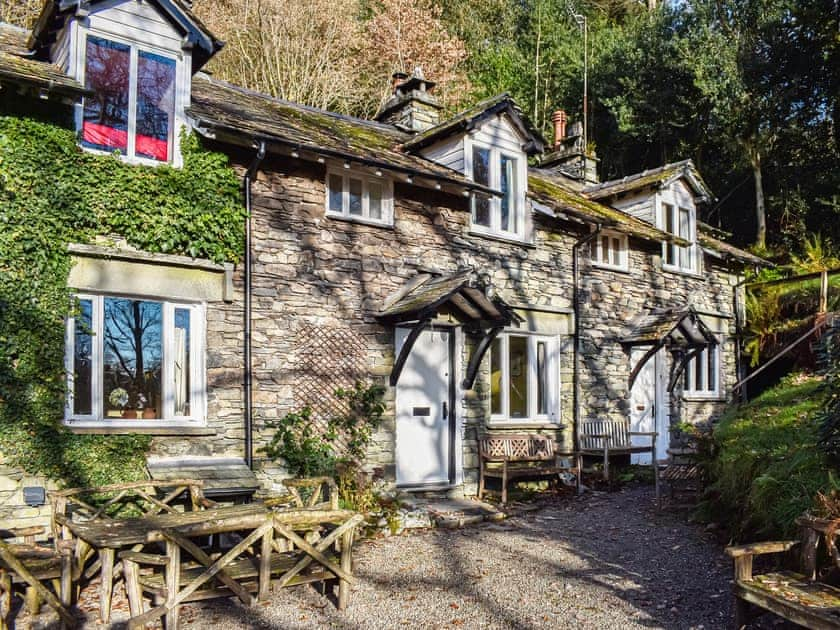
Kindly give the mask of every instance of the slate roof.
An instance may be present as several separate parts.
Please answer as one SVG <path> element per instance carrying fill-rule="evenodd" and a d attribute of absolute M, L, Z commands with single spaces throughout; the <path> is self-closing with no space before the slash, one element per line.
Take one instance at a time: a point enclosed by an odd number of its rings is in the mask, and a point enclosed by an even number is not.
<path fill-rule="evenodd" d="M 773 266 L 770 262 L 716 238 L 709 234 L 703 231 L 702 227 L 698 225 L 698 242 L 700 246 L 711 251 L 715 254 L 725 259 L 733 259 L 743 263 L 758 266 Z"/>
<path fill-rule="evenodd" d="M 509 94 L 503 93 L 482 101 L 437 125 L 413 136 L 404 142 L 403 147 L 406 151 L 417 151 L 455 133 L 461 133 L 469 131 L 486 118 L 506 112 L 510 115 L 510 119 L 527 141 L 526 153 L 533 154 L 542 152 L 545 142 L 540 133 L 530 122 Z"/>
<path fill-rule="evenodd" d="M 29 58 L 29 50 L 26 45 L 27 31 L 8 24 L 0 23 L 0 83 L 10 83 L 61 94 L 72 97 L 77 97 L 86 93 L 85 87 L 71 78 L 58 66 Z"/>
<path fill-rule="evenodd" d="M 529 196 L 553 208 L 557 211 L 588 223 L 599 223 L 605 226 L 641 239 L 652 241 L 670 241 L 687 246 L 687 242 L 663 231 L 648 223 L 619 210 L 586 198 L 579 193 L 564 186 L 558 177 L 538 169 L 530 169 L 528 180 Z"/>
<path fill-rule="evenodd" d="M 474 183 L 459 172 L 400 151 L 398 147 L 409 136 L 389 125 L 341 115 L 275 98 L 199 74 L 194 77 L 192 85 L 192 103 L 187 112 L 200 126 L 242 137 L 251 144 L 254 138 L 280 143 L 289 147 L 402 173 L 450 183 L 459 187 L 498 194 L 485 187 Z"/>
<path fill-rule="evenodd" d="M 622 335 L 621 342 L 630 345 L 654 342 L 658 345 L 701 346 L 716 342 L 714 335 L 694 310 L 690 307 L 681 309 L 665 309 L 653 311 L 639 316 L 629 325 Z"/>
<path fill-rule="evenodd" d="M 680 176 L 685 176 L 697 194 L 709 200 L 714 198 L 709 188 L 705 183 L 691 160 L 687 159 L 679 162 L 667 164 L 657 168 L 647 170 L 624 177 L 620 179 L 612 180 L 589 186 L 584 189 L 584 194 L 591 199 L 604 199 L 618 194 L 641 189 L 650 186 L 660 186 Z"/>

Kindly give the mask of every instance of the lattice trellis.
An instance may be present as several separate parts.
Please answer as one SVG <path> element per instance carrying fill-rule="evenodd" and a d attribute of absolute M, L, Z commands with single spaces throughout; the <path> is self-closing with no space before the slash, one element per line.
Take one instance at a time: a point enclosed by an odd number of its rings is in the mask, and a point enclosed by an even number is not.
<path fill-rule="evenodd" d="M 298 326 L 295 346 L 297 355 L 293 393 L 296 409 L 308 405 L 312 410 L 313 418 L 320 423 L 329 417 L 346 411 L 341 400 L 336 398 L 334 393 L 337 388 L 351 388 L 356 381 L 366 377 L 366 348 L 364 338 L 348 326 L 324 325 L 306 323 Z"/>

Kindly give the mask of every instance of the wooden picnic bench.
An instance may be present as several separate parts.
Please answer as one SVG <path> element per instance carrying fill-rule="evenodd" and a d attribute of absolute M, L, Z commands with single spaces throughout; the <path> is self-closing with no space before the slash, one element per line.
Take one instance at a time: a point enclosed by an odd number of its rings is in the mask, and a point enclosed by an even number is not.
<path fill-rule="evenodd" d="M 76 621 L 69 609 L 73 576 L 72 549 L 67 545 L 59 544 L 57 549 L 35 543 L 35 536 L 43 534 L 45 529 L 38 527 L 0 531 L 0 538 L 24 538 L 22 543 L 11 543 L 0 540 L 0 630 L 6 630 L 9 626 L 14 588 L 19 585 L 25 589 L 25 600 L 30 614 L 37 615 L 40 611 L 41 602 L 45 602 L 58 613 L 63 626 L 71 628 L 75 627 Z M 50 591 L 46 584 L 52 584 L 54 591 Z"/>
<path fill-rule="evenodd" d="M 282 587 L 314 582 L 338 582 L 338 609 L 344 609 L 348 603 L 350 584 L 354 582 L 352 571 L 352 546 L 355 529 L 363 520 L 362 516 L 351 511 L 304 508 L 222 517 L 217 509 L 211 519 L 178 524 L 149 531 L 146 535 L 146 542 L 165 544 L 165 554 L 129 551 L 119 554 L 125 565 L 126 586 L 131 614 L 129 628 L 142 628 L 149 622 L 165 616 L 167 630 L 177 630 L 180 605 L 187 602 L 236 595 L 246 606 L 267 598 L 272 585 Z M 210 554 L 195 542 L 196 537 L 235 531 L 242 537 L 235 546 L 220 554 Z M 148 595 L 155 605 L 149 610 L 143 612 L 143 595 Z M 318 539 L 311 542 L 305 538 L 308 532 L 318 532 Z"/>
<path fill-rule="evenodd" d="M 835 540 L 840 533 L 840 520 L 831 520 L 802 517 L 796 521 L 800 528 L 799 540 L 772 541 L 727 547 L 726 552 L 734 561 L 735 627 L 741 629 L 760 611 L 767 611 L 807 628 L 822 630 L 840 628 L 840 589 L 821 581 L 818 563 L 820 542 L 824 541 L 825 549 L 835 568 L 840 568 L 840 559 Z M 755 575 L 753 569 L 753 559 L 758 556 L 791 552 L 796 546 L 798 553 L 787 553 L 788 559 L 795 568 L 771 570 Z"/>
<path fill-rule="evenodd" d="M 74 534 L 73 529 L 84 523 L 115 522 L 126 518 L 180 513 L 184 509 L 194 511 L 214 506 L 203 494 L 203 484 L 200 480 L 178 479 L 161 481 L 149 480 L 94 487 L 74 488 L 50 492 L 49 497 L 52 509 L 52 523 L 53 535 L 56 540 L 72 540 L 75 546 L 74 574 L 79 578 L 74 591 L 84 582 L 98 575 L 101 579 L 100 590 L 100 620 L 105 623 L 109 622 L 114 581 L 121 577 L 122 565 L 115 561 L 115 552 L 120 548 L 106 545 L 92 545 L 85 537 Z M 140 537 L 133 544 L 142 546 L 144 538 Z"/>
<path fill-rule="evenodd" d="M 507 486 L 509 481 L 522 478 L 545 476 L 555 477 L 561 473 L 575 473 L 579 487 L 581 466 L 579 455 L 574 453 L 560 453 L 556 451 L 554 441 L 550 436 L 537 434 L 484 435 L 479 441 L 480 470 L 478 498 L 482 500 L 486 487 L 486 478 L 492 477 L 501 479 L 501 504 L 507 504 Z M 570 458 L 576 463 L 572 466 L 561 466 L 557 464 L 558 457 Z"/>

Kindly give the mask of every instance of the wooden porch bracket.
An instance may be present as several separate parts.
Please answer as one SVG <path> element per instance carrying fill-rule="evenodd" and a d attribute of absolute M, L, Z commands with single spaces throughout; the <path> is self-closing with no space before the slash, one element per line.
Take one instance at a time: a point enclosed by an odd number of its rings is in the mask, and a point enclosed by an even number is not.
<path fill-rule="evenodd" d="M 416 323 L 409 334 L 403 345 L 391 371 L 389 383 L 392 387 L 396 386 L 404 366 L 413 347 L 420 335 L 430 324 L 432 318 L 427 316 Z"/>
<path fill-rule="evenodd" d="M 497 326 L 489 330 L 481 339 L 470 359 L 465 377 L 462 384 L 463 389 L 472 389 L 480 365 L 486 353 L 497 336 L 503 330 L 503 326 Z"/>

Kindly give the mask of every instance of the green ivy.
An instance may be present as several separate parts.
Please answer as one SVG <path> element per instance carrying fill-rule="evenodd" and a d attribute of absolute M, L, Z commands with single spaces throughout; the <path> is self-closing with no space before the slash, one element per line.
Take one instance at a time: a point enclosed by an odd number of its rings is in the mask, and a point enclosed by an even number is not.
<path fill-rule="evenodd" d="M 64 321 L 72 306 L 67 279 L 71 264 L 67 249 L 69 243 L 93 243 L 98 235 L 123 239 L 130 245 L 146 251 L 187 255 L 219 261 L 237 261 L 243 252 L 245 212 L 241 202 L 240 183 L 224 155 L 204 150 L 195 135 L 182 135 L 183 168 L 130 165 L 116 157 L 80 151 L 75 133 L 51 124 L 30 119 L 0 116 L 0 451 L 7 462 L 31 473 L 42 473 L 76 486 L 139 479 L 151 439 L 145 436 L 74 435 L 61 424 L 65 396 L 64 359 Z"/>

